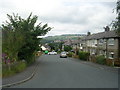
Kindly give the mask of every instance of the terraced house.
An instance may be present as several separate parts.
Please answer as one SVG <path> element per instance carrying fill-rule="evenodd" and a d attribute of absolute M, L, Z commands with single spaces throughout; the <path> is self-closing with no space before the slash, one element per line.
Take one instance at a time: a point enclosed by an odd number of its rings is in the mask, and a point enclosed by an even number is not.
<path fill-rule="evenodd" d="M 116 62 L 116 64 L 120 63 L 120 36 L 118 35 L 117 35 L 116 31 L 110 31 L 109 27 L 106 27 L 104 32 L 93 34 L 91 35 L 89 31 L 88 34 L 88 35 L 82 38 L 80 42 L 80 45 L 81 51 L 89 52 L 90 54 L 90 59 L 91 61 L 94 60 L 94 57 L 100 55 L 104 55 L 106 57 L 107 61 L 107 63 L 115 64 Z"/>

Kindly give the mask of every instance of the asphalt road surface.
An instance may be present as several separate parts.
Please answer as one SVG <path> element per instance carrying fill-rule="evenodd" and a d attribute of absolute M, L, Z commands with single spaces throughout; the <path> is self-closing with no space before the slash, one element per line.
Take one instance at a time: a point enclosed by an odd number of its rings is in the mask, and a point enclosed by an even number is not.
<path fill-rule="evenodd" d="M 39 58 L 39 63 L 37 71 L 34 77 L 30 80 L 24 83 L 14 86 L 11 87 L 14 88 L 118 88 L 118 74 L 117 72 L 113 72 L 102 69 L 85 64 L 81 63 L 81 61 L 75 59 L 69 58 L 60 58 L 59 55 L 44 55 Z"/>

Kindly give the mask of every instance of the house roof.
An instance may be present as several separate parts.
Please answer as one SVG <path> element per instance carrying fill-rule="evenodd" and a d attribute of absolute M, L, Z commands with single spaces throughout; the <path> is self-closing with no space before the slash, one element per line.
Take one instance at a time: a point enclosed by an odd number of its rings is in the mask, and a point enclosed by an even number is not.
<path fill-rule="evenodd" d="M 72 40 L 69 39 L 65 41 L 64 45 L 72 45 Z"/>
<path fill-rule="evenodd" d="M 77 44 L 81 41 L 79 40 L 74 40 L 73 39 L 72 44 Z"/>
<path fill-rule="evenodd" d="M 111 38 L 116 38 L 120 37 L 119 35 L 117 35 L 116 31 L 105 31 L 107 32 L 103 32 L 94 34 L 87 36 L 83 37 L 82 40 L 87 40 L 94 39 L 98 39 Z"/>

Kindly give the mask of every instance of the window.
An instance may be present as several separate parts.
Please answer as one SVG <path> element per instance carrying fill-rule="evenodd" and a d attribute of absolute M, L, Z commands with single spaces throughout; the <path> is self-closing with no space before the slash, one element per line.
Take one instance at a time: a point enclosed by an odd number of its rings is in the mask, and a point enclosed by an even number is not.
<path fill-rule="evenodd" d="M 93 47 L 96 47 L 97 45 L 97 40 L 92 40 L 91 43 Z"/>
<path fill-rule="evenodd" d="M 106 53 L 102 50 L 99 50 L 99 55 L 104 55 Z"/>
<path fill-rule="evenodd" d="M 115 40 L 113 39 L 109 39 L 108 41 L 108 45 L 114 45 Z"/>
<path fill-rule="evenodd" d="M 92 55 L 95 55 L 96 54 L 96 50 L 94 49 L 92 49 L 91 52 Z"/>
<path fill-rule="evenodd" d="M 100 39 L 99 42 L 100 45 L 104 43 L 104 40 L 102 39 Z"/>

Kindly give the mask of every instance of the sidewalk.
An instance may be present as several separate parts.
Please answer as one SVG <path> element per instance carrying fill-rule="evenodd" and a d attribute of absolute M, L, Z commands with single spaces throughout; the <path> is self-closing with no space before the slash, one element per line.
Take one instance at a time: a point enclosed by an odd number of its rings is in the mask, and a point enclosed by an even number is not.
<path fill-rule="evenodd" d="M 113 67 L 105 65 L 103 65 L 95 63 L 88 61 L 84 62 L 86 61 L 82 62 L 83 63 L 97 68 L 102 69 L 109 71 L 116 72 L 118 73 L 118 70 L 120 67 Z"/>
<path fill-rule="evenodd" d="M 118 73 L 118 71 L 120 68 L 120 67 L 113 67 L 105 65 L 98 64 L 93 62 L 80 60 L 78 59 L 76 59 L 76 61 L 81 63 L 84 64 L 89 65 L 96 68 L 105 70 Z M 75 59 L 74 57 L 73 60 Z M 72 58 L 71 59 L 72 61 Z M 119 73 L 120 73 L 120 72 L 119 71 Z"/>
<path fill-rule="evenodd" d="M 36 60 L 36 62 L 28 67 L 22 72 L 19 73 L 15 75 L 10 77 L 2 78 L 2 87 L 9 87 L 13 85 L 19 84 L 27 81 L 31 79 L 35 74 L 38 64 L 38 60 Z M 0 87 L 1 87 L 1 86 L 0 85 Z"/>

